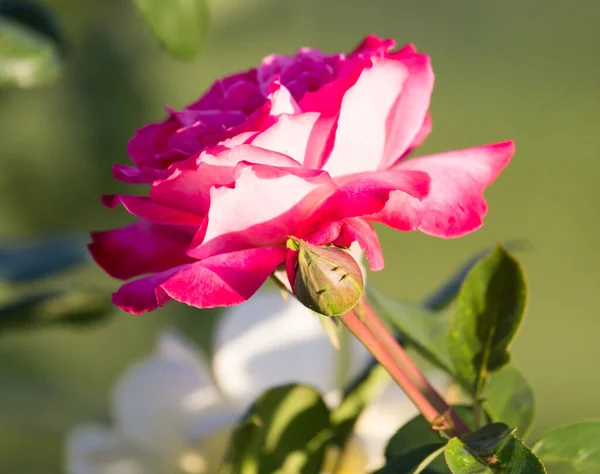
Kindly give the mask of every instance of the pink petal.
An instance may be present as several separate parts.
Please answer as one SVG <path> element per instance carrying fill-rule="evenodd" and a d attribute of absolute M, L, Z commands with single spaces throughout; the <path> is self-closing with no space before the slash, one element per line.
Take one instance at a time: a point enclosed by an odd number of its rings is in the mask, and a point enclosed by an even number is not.
<path fill-rule="evenodd" d="M 200 226 L 204 219 L 203 217 L 156 203 L 146 197 L 129 195 L 118 195 L 114 196 L 103 196 L 103 204 L 110 208 L 116 207 L 119 203 L 123 205 L 127 211 L 136 216 L 149 221 L 160 224 L 195 226 Z"/>
<path fill-rule="evenodd" d="M 359 246 L 364 250 L 371 270 L 374 271 L 381 271 L 384 267 L 384 261 L 382 249 L 376 232 L 370 224 L 362 219 L 357 218 L 349 219 L 343 221 L 343 225 L 341 233 L 339 237 L 335 242 L 336 245 L 342 245 L 348 247 L 354 242 L 358 242 Z"/>
<path fill-rule="evenodd" d="M 125 284 L 116 292 L 112 296 L 112 300 L 114 304 L 123 310 L 135 314 L 140 314 L 144 312 L 151 311 L 166 304 L 171 298 L 167 294 L 159 285 L 183 267 L 177 267 L 163 272 L 154 274 Z"/>
<path fill-rule="evenodd" d="M 395 113 L 397 102 L 409 73 L 407 68 L 402 62 L 384 59 L 374 58 L 372 67 L 363 71 L 358 80 L 345 94 L 341 105 L 333 149 L 323 169 L 336 176 L 378 169 L 384 156 L 388 131 L 388 117 Z M 422 125 L 422 118 L 417 125 Z"/>
<path fill-rule="evenodd" d="M 432 122 L 431 117 L 429 113 L 427 113 L 426 117 L 419 131 L 408 148 L 402 155 L 400 159 L 404 158 L 412 152 L 415 148 L 419 146 L 423 143 L 430 133 L 432 129 Z"/>
<path fill-rule="evenodd" d="M 309 143 L 315 124 L 319 118 L 319 114 L 315 112 L 308 112 L 297 115 L 281 115 L 274 124 L 256 136 L 251 142 L 253 146 L 271 150 L 288 156 L 300 163 L 305 163 L 305 159 L 307 155 Z"/>
<path fill-rule="evenodd" d="M 480 227 L 487 210 L 487 205 L 483 196 L 484 189 L 494 181 L 501 171 L 509 162 L 514 152 L 513 141 L 455 151 L 413 159 L 401 163 L 394 169 L 419 170 L 428 173 L 432 179 L 429 195 L 420 201 L 404 193 L 393 192 L 383 212 L 370 217 L 370 220 L 378 221 L 400 230 L 405 231 L 418 229 L 427 234 L 445 238 L 459 237 Z"/>
<path fill-rule="evenodd" d="M 164 271 L 192 261 L 185 253 L 187 247 L 192 239 L 194 228 L 178 226 L 169 226 L 151 223 L 146 221 L 138 221 L 123 227 L 108 231 L 91 233 L 92 242 L 88 247 L 95 261 L 109 274 L 115 278 L 122 279 L 128 279 L 139 275 Z"/>
<path fill-rule="evenodd" d="M 395 41 L 392 39 L 383 39 L 378 37 L 374 35 L 367 35 L 363 41 L 359 44 L 351 54 L 351 55 L 372 54 L 378 53 L 380 54 L 384 54 L 395 46 Z"/>
<path fill-rule="evenodd" d="M 195 263 L 176 273 L 160 285 L 166 294 L 176 300 L 200 308 L 209 308 L 221 306 L 230 306 L 244 302 L 256 292 L 268 277 L 285 258 L 286 250 L 284 246 L 249 249 L 218 255 Z"/>
<path fill-rule="evenodd" d="M 362 173 L 345 178 L 343 183 L 339 184 L 338 188 L 322 201 L 305 223 L 299 232 L 299 236 L 312 231 L 324 224 L 342 220 L 348 218 L 366 216 L 380 212 L 386 204 L 392 191 L 397 191 L 417 199 L 422 199 L 429 193 L 429 175 L 424 172 L 411 170 L 397 169 Z"/>
<path fill-rule="evenodd" d="M 264 147 L 256 144 L 257 139 L 253 139 L 251 144 L 242 144 L 231 148 L 213 149 L 200 155 L 199 160 L 204 164 L 213 166 L 228 167 L 232 170 L 231 175 L 236 165 L 243 161 L 248 163 L 261 164 L 282 167 L 299 167 L 301 162 L 286 154 L 268 147 Z M 207 169 L 209 174 L 211 169 Z"/>
<path fill-rule="evenodd" d="M 429 57 L 423 54 L 416 54 L 402 59 L 402 63 L 408 69 L 408 76 L 396 101 L 386 121 L 387 137 L 381 169 L 392 166 L 416 141 L 426 119 L 434 82 L 434 76 Z"/>
<path fill-rule="evenodd" d="M 168 176 L 168 172 L 164 170 L 159 170 L 143 166 L 138 168 L 126 165 L 116 164 L 113 167 L 113 175 L 115 179 L 132 184 L 146 184 L 158 179 L 163 179 Z"/>
<path fill-rule="evenodd" d="M 202 259 L 219 253 L 248 248 L 283 244 L 290 235 L 294 235 L 299 226 L 318 203 L 324 194 L 330 191 L 332 184 L 330 179 L 324 172 L 315 176 L 315 171 L 302 168 L 279 168 L 262 165 L 241 163 L 239 169 L 239 174 L 233 187 L 212 188 L 210 195 L 211 206 L 208 214 L 206 228 L 201 245 L 195 240 L 188 253 L 192 257 Z M 294 174 L 297 169 L 298 175 Z"/>
<path fill-rule="evenodd" d="M 358 80 L 365 67 L 370 67 L 370 61 L 358 58 L 351 61 L 347 61 L 335 80 L 313 92 L 305 94 L 299 105 L 303 112 L 319 112 L 319 118 L 313 126 L 313 130 L 307 144 L 307 149 L 305 156 L 304 165 L 313 168 L 321 168 L 330 154 L 333 148 L 338 118 L 342 101 L 346 93 Z"/>

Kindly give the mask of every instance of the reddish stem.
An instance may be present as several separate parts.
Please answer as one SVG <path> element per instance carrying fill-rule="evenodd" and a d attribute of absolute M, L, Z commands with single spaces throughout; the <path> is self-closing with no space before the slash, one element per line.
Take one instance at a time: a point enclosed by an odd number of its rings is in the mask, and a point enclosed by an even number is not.
<path fill-rule="evenodd" d="M 441 419 L 441 413 L 433 406 L 422 392 L 413 382 L 402 369 L 401 367 L 397 365 L 384 346 L 378 339 L 356 315 L 354 312 L 349 312 L 339 318 L 344 324 L 371 353 L 380 364 L 389 372 L 392 377 L 431 425 L 437 422 Z"/>
<path fill-rule="evenodd" d="M 431 384 L 422 372 L 388 330 L 371 307 L 364 300 L 361 305 L 361 316 L 363 316 L 363 322 L 368 331 L 376 338 L 386 351 L 396 366 L 400 368 L 413 383 L 419 391 L 427 397 L 439 412 L 449 417 L 456 435 L 459 436 L 468 433 L 470 430 L 454 410 L 447 404 L 443 398 Z"/>

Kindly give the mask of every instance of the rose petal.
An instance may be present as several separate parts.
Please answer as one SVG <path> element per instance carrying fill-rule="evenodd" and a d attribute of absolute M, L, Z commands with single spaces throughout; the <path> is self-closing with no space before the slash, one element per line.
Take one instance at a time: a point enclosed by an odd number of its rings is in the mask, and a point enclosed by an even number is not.
<path fill-rule="evenodd" d="M 171 275 L 179 271 L 183 267 L 176 267 L 171 269 L 142 278 L 127 283 L 121 286 L 117 292 L 113 293 L 112 298 L 113 303 L 123 310 L 135 314 L 139 314 L 156 309 L 165 305 L 171 299 L 159 285 L 167 280 Z"/>
<path fill-rule="evenodd" d="M 103 197 L 103 204 L 110 208 L 116 207 L 119 203 L 123 205 L 128 212 L 138 217 L 159 224 L 200 226 L 204 220 L 203 216 L 193 214 L 156 203 L 146 197 L 127 195 L 111 195 Z"/>
<path fill-rule="evenodd" d="M 402 62 L 385 59 L 373 59 L 373 67 L 364 70 L 355 84 L 346 91 L 340 108 L 333 149 L 323 168 L 333 176 L 337 176 L 365 171 L 376 170 L 382 165 L 388 130 L 387 125 L 388 117 L 395 112 L 395 105 L 402 91 L 409 74 L 407 67 Z M 422 118 L 417 125 L 421 126 Z"/>
<path fill-rule="evenodd" d="M 162 271 L 193 261 L 184 253 L 193 236 L 193 232 L 187 227 L 156 224 L 146 221 L 138 221 L 120 228 L 91 234 L 92 242 L 88 247 L 95 261 L 110 275 L 116 278 L 127 279 L 140 275 Z"/>
<path fill-rule="evenodd" d="M 404 155 L 408 148 L 414 145 L 427 117 L 434 81 L 434 76 L 429 57 L 423 54 L 417 54 L 402 59 L 402 64 L 408 69 L 408 75 L 386 121 L 386 133 L 387 137 L 381 168 L 388 168 Z"/>
<path fill-rule="evenodd" d="M 243 250 L 214 256 L 185 267 L 160 284 L 160 288 L 169 296 L 178 301 L 200 308 L 209 308 L 221 306 L 230 306 L 244 302 L 254 294 L 276 268 L 285 258 L 285 247 L 267 247 Z"/>
<path fill-rule="evenodd" d="M 300 163 L 304 163 L 308 148 L 308 144 L 313 132 L 314 126 L 320 114 L 313 112 L 308 112 L 297 115 L 281 115 L 273 125 L 256 136 L 251 142 L 253 146 L 259 147 L 281 153 L 290 157 Z"/>
<path fill-rule="evenodd" d="M 381 271 L 384 267 L 384 261 L 382 249 L 377 234 L 371 225 L 362 219 L 356 218 L 351 219 L 347 219 L 342 222 L 343 226 L 339 237 L 335 242 L 336 245 L 342 245 L 348 247 L 354 242 L 358 243 L 361 249 L 365 251 L 369 266 L 372 271 Z"/>
<path fill-rule="evenodd" d="M 369 218 L 403 231 L 418 229 L 427 234 L 445 238 L 459 237 L 480 227 L 487 210 L 487 205 L 483 196 L 483 192 L 487 186 L 493 182 L 502 170 L 509 162 L 514 152 L 514 142 L 505 142 L 496 144 L 438 154 L 409 160 L 400 164 L 394 169 L 419 170 L 428 173 L 432 179 L 429 195 L 421 201 L 402 193 L 393 192 L 383 212 Z"/>
<path fill-rule="evenodd" d="M 364 173 L 346 177 L 336 190 L 320 203 L 318 207 L 312 212 L 310 219 L 306 220 L 297 236 L 301 236 L 324 224 L 341 220 L 348 218 L 365 216 L 380 212 L 386 204 L 392 191 L 400 191 L 417 199 L 423 199 L 429 191 L 429 178 L 428 173 L 402 170 L 389 170 Z"/>
<path fill-rule="evenodd" d="M 283 244 L 298 228 L 331 185 L 330 178 L 325 174 L 318 174 L 303 168 L 290 168 L 286 169 L 252 164 L 241 164 L 234 188 L 223 187 L 212 189 L 210 195 L 211 204 L 201 245 L 196 245 L 196 238 L 188 252 L 191 257 L 201 259 L 220 253 L 247 248 Z M 308 177 L 295 175 L 296 171 L 301 174 L 308 173 Z"/>

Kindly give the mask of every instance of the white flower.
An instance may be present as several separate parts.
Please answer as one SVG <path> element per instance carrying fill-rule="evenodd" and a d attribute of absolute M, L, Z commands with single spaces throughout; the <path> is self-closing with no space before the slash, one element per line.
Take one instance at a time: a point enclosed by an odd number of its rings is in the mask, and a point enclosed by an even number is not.
<path fill-rule="evenodd" d="M 311 384 L 321 391 L 331 406 L 339 400 L 340 365 L 349 367 L 345 379 L 359 372 L 369 360 L 369 353 L 353 338 L 347 338 L 346 364 L 340 364 L 340 353 L 333 348 L 316 315 L 292 298 L 285 301 L 278 293 L 260 292 L 244 304 L 228 309 L 221 318 L 215 333 L 212 375 L 204 358 L 194 347 L 172 332 L 165 332 L 160 336 L 155 354 L 135 364 L 120 377 L 113 391 L 112 401 L 113 426 L 85 425 L 72 430 L 68 437 L 66 458 L 68 474 L 136 474 L 201 473 L 207 470 L 206 453 L 198 449 L 208 435 L 233 423 L 259 394 L 275 385 L 296 382 Z M 416 411 L 400 389 L 391 383 L 381 396 L 362 414 L 356 429 L 357 436 L 368 457 L 368 469 L 381 465 L 386 441 L 402 424 L 415 415 Z"/>

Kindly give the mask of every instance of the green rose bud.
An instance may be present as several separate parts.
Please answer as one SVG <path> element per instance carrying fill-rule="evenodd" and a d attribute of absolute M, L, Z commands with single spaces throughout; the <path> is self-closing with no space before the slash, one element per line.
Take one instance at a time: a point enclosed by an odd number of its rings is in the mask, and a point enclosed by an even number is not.
<path fill-rule="evenodd" d="M 298 300 L 313 311 L 328 316 L 337 316 L 345 314 L 353 308 L 361 298 L 364 288 L 362 273 L 358 264 L 348 252 L 340 248 L 333 246 L 319 247 L 298 239 L 291 239 L 287 242 L 289 247 L 298 251 L 298 261 L 294 279 L 295 293 Z"/>

